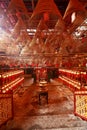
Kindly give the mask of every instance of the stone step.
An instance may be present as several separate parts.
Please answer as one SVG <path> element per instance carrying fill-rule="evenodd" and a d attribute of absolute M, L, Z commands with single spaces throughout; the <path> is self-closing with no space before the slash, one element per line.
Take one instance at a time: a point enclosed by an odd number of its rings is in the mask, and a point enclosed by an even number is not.
<path fill-rule="evenodd" d="M 72 128 L 52 128 L 47 130 L 86 130 L 87 128 L 85 127 L 74 127 Z M 42 130 L 46 130 L 48 129 L 44 129 Z M 37 129 L 40 130 L 42 129 Z"/>
<path fill-rule="evenodd" d="M 19 118 L 21 117 L 16 117 L 14 120 L 16 124 L 18 119 L 19 120 L 24 122 L 26 123 L 21 123 L 22 125 L 23 130 L 28 130 L 32 127 L 39 126 L 38 128 L 38 129 L 35 130 L 39 130 L 39 128 L 40 126 L 40 130 L 41 130 L 41 129 L 45 130 L 50 129 L 48 130 L 52 129 L 50 130 L 57 130 L 55 129 L 60 130 L 87 130 L 82 128 L 86 128 L 87 126 L 87 122 L 78 118 L 74 116 L 70 115 L 71 117 L 64 115 L 65 116 L 61 115 L 63 116 L 57 115 L 45 115 L 43 116 L 32 116 L 28 118 L 27 116 L 26 118 L 26 116 L 20 119 Z M 27 129 L 24 129 L 25 128 Z"/>

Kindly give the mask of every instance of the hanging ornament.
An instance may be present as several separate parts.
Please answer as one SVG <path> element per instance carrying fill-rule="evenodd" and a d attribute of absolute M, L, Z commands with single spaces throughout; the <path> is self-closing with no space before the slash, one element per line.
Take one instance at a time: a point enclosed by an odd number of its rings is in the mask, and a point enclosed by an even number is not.
<path fill-rule="evenodd" d="M 17 12 L 16 15 L 19 19 L 21 17 L 21 13 L 19 12 Z"/>
<path fill-rule="evenodd" d="M 49 21 L 49 16 L 48 12 L 45 12 L 43 15 L 44 21 Z"/>

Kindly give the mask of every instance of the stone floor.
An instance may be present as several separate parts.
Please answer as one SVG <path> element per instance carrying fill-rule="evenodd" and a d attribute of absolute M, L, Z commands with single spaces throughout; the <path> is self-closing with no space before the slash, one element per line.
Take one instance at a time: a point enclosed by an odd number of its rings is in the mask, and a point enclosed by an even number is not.
<path fill-rule="evenodd" d="M 74 104 L 73 93 L 57 79 L 53 80 L 52 79 L 50 83 L 48 83 L 48 103 L 47 105 L 46 100 L 43 96 L 41 100 L 43 104 L 39 105 L 39 103 L 37 91 L 37 85 L 35 84 L 33 84 L 33 79 L 27 78 L 26 78 L 24 82 L 24 86 L 16 91 L 14 92 L 13 99 L 14 108 L 13 106 L 14 113 L 14 117 L 13 120 L 9 120 L 6 124 L 1 127 L 0 130 L 87 130 L 87 122 L 83 120 L 78 117 L 74 116 Z"/>

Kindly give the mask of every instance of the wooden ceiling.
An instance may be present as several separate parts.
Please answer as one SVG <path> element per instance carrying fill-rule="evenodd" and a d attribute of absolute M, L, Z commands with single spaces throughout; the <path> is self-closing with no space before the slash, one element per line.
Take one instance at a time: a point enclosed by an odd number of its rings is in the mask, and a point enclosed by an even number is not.
<path fill-rule="evenodd" d="M 69 2 L 69 0 L 54 0 L 54 1 L 56 4 L 62 15 L 64 15 L 64 13 Z M 35 8 L 38 0 L 23 0 L 24 3 L 29 13 L 32 13 L 34 8 Z M 11 0 L 0 0 L 0 4 L 1 3 L 3 2 L 5 6 L 9 6 L 8 5 Z M 87 3 L 87 0 L 79 0 L 80 2 L 84 4 L 85 3 Z"/>
<path fill-rule="evenodd" d="M 56 4 L 62 15 L 63 15 L 68 4 L 69 0 L 54 0 L 54 1 Z M 35 8 L 36 5 L 38 0 L 24 0 L 24 2 L 29 12 L 32 12 L 33 11 L 32 7 L 32 3 Z"/>
<path fill-rule="evenodd" d="M 76 48 L 77 42 L 76 44 L 72 44 L 73 42 L 73 40 L 70 44 L 70 39 L 69 39 L 67 34 L 65 33 L 63 33 L 64 37 L 62 40 L 62 35 L 60 35 L 58 34 L 57 40 L 55 37 L 56 37 L 56 33 L 54 34 L 54 38 L 52 35 L 46 39 L 47 37 L 46 33 L 37 33 L 40 35 L 35 35 L 37 39 L 34 39 L 32 34 L 31 37 L 30 34 L 31 33 L 32 33 L 33 27 L 31 31 L 30 20 L 29 22 L 25 17 L 22 17 L 22 22 L 20 18 L 20 21 L 17 16 L 17 13 L 8 15 L 6 12 L 6 10 L 11 0 L 0 0 L 0 6 L 2 7 L 0 11 L 4 10 L 5 18 L 5 22 L 2 22 L 1 29 L 4 29 L 6 32 L 10 30 L 12 31 L 13 30 L 9 36 L 11 36 L 12 43 L 11 41 L 6 39 L 6 40 L 7 50 L 11 52 L 7 52 L 6 54 L 17 54 L 15 55 L 25 54 L 23 53 L 27 54 L 28 58 L 30 58 L 31 53 L 32 55 L 34 54 L 36 57 L 36 53 L 38 56 L 41 52 L 41 56 L 43 55 L 43 52 L 45 56 L 53 54 L 55 55 L 56 50 L 58 52 L 59 50 L 59 54 L 67 55 L 67 47 L 69 47 L 73 50 L 74 47 L 71 48 L 71 45 L 76 45 L 75 46 Z M 32 15 L 33 11 L 36 6 L 38 0 L 23 0 L 24 3 L 27 9 L 30 16 Z M 63 16 L 69 2 L 69 0 L 54 0 L 58 8 L 62 15 Z M 26 32 L 26 29 L 24 25 L 23 27 L 23 22 L 26 24 L 27 29 L 30 29 L 30 32 L 27 36 Z M 45 43 L 45 41 L 50 39 L 51 38 L 50 44 L 44 47 Z M 78 0 L 83 3 L 81 4 L 87 3 L 87 0 Z M 39 60 L 39 58 L 41 58 L 41 62 L 43 57 L 38 57 L 37 60 Z M 35 26 L 36 20 L 33 25 L 33 26 L 38 27 L 39 26 Z M 3 20 L 3 17 L 0 16 L 1 20 Z M 16 50 L 18 49 L 20 49 L 16 52 L 13 51 Z M 41 43 L 39 47 L 38 44 L 39 42 Z M 6 51 L 6 46 L 4 47 L 3 47 Z M 12 44 L 8 44 L 9 41 Z M 31 43 L 30 40 L 32 39 L 33 39 Z M 66 35 L 66 37 L 68 38 L 64 39 Z M 37 28 L 35 29 L 39 30 Z M 11 38 L 9 37 L 8 37 L 9 39 Z M 38 41 L 33 41 L 36 40 Z M 22 16 L 24 16 L 23 14 Z M 6 19 L 7 17 L 7 21 Z M 29 38 L 28 36 L 29 34 Z M 39 36 L 39 40 L 38 39 Z M 16 42 L 15 40 L 16 38 Z M 16 49 L 14 49 L 15 47 Z M 35 57 L 33 58 L 35 59 Z M 18 1 L 19 3 L 19 0 Z M 87 7 L 87 4 L 86 5 Z M 77 47 L 78 49 L 78 46 Z M 32 57 L 31 58 L 32 60 Z"/>
<path fill-rule="evenodd" d="M 54 1 L 56 4 L 58 8 L 58 9 L 63 17 L 64 14 L 66 9 L 69 2 L 69 0 L 54 0 Z M 23 0 L 24 3 L 27 9 L 30 16 L 32 15 L 34 8 L 35 8 L 38 1 L 39 0 Z M 11 0 L 0 0 L 0 5 L 1 7 L 1 3 L 4 7 L 3 9 L 7 9 L 8 6 Z M 12 23 L 12 28 L 14 28 L 15 24 L 16 24 L 18 19 L 17 20 L 17 16 L 12 14 L 13 15 L 9 17 L 12 17 L 10 18 L 12 22 L 11 25 Z M 82 2 L 82 4 L 87 3 L 87 0 L 80 0 L 78 1 Z M 29 24 L 28 27 L 30 26 Z M 28 21 L 28 23 L 29 23 L 29 22 Z M 10 27 L 10 24 L 9 25 Z M 34 25 L 33 24 L 33 26 L 34 26 Z M 86 5 L 87 5 L 87 4 L 86 4 Z"/>

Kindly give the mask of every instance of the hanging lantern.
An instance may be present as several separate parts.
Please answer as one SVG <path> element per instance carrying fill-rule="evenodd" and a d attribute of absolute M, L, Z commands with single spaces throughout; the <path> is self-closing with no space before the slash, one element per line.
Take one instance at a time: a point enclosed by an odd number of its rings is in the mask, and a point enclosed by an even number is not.
<path fill-rule="evenodd" d="M 44 21 L 48 21 L 49 20 L 49 16 L 48 12 L 45 12 L 43 15 Z"/>
<path fill-rule="evenodd" d="M 21 17 L 21 13 L 19 12 L 17 12 L 16 15 L 19 19 Z"/>

